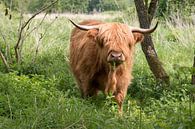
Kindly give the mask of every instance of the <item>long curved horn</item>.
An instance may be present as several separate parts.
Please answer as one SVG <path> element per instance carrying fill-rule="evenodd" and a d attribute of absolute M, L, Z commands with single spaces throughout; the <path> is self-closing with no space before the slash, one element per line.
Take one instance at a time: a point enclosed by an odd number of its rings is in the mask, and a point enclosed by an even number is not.
<path fill-rule="evenodd" d="M 82 30 L 86 30 L 85 31 L 92 29 L 98 29 L 100 27 L 98 25 L 94 25 L 90 26 L 86 25 L 81 25 L 77 24 L 71 20 L 69 19 L 68 19 L 74 26 Z"/>
<path fill-rule="evenodd" d="M 135 27 L 131 27 L 131 29 L 132 33 L 136 33 L 134 32 L 145 34 L 149 34 L 153 32 L 154 32 L 158 25 L 158 21 L 155 26 L 152 28 L 148 29 L 144 29 Z"/>

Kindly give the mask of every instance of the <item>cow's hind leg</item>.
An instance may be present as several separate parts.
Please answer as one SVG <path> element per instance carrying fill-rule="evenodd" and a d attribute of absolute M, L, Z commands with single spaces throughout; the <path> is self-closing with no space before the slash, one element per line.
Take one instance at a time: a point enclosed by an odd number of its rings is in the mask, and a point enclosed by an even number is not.
<path fill-rule="evenodd" d="M 97 96 L 97 95 L 99 91 L 99 90 L 95 88 L 92 88 L 85 91 L 84 89 L 84 91 L 81 89 L 80 88 L 82 98 L 92 97 L 93 96 Z"/>
<path fill-rule="evenodd" d="M 99 91 L 98 87 L 98 83 L 97 82 L 93 80 L 93 81 L 90 82 L 90 87 L 89 85 L 88 93 L 89 97 L 96 96 L 97 96 Z"/>
<path fill-rule="evenodd" d="M 82 98 L 90 97 L 95 96 L 97 95 L 99 90 L 97 89 L 99 88 L 95 87 L 95 85 L 90 83 L 82 83 L 82 84 L 80 88 Z"/>
<path fill-rule="evenodd" d="M 89 97 L 96 96 L 97 96 L 99 90 L 95 87 L 93 87 L 88 90 L 88 95 Z"/>
<path fill-rule="evenodd" d="M 78 83 L 81 95 L 82 98 L 86 98 L 88 95 L 88 88 L 89 86 L 87 82 L 83 81 L 79 81 L 79 83 Z"/>

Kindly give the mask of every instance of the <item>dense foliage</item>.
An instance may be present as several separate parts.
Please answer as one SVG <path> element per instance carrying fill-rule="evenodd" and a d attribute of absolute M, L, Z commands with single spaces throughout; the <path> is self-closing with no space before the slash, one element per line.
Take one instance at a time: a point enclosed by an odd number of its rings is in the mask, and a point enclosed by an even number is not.
<path fill-rule="evenodd" d="M 128 90 L 128 94 L 124 103 L 124 111 L 123 116 L 118 115 L 116 103 L 112 101 L 112 96 L 105 96 L 102 94 L 95 98 L 89 98 L 85 100 L 80 98 L 80 94 L 75 81 L 70 71 L 69 66 L 68 53 L 70 32 L 73 27 L 65 17 L 52 18 L 52 15 L 47 15 L 45 19 L 39 18 L 33 19 L 26 31 L 29 35 L 24 40 L 22 52 L 22 60 L 21 64 L 17 64 L 14 60 L 10 60 L 12 71 L 6 74 L 2 60 L 0 60 L 0 128 L 5 129 L 19 128 L 20 129 L 35 128 L 40 129 L 51 128 L 62 129 L 60 128 L 76 129 L 80 128 L 97 129 L 124 129 L 129 128 L 135 129 L 139 128 L 148 129 L 173 129 L 177 128 L 182 129 L 193 129 L 195 126 L 195 104 L 192 100 L 192 96 L 195 92 L 195 88 L 191 83 L 191 77 L 192 71 L 191 69 L 195 47 L 195 35 L 194 25 L 183 21 L 183 17 L 161 20 L 158 29 L 152 35 L 159 58 L 169 74 L 171 79 L 170 86 L 165 86 L 155 81 L 149 69 L 143 53 L 139 44 L 136 46 L 134 65 L 133 71 L 134 79 Z M 0 49 L 7 59 L 14 56 L 14 47 L 18 38 L 18 28 L 20 21 L 20 14 L 15 11 L 11 19 L 4 15 L 5 7 L 0 4 Z M 100 15 L 95 15 L 95 19 L 105 19 L 105 21 L 125 21 L 130 24 L 138 25 L 136 17 L 133 14 L 128 20 L 124 19 L 127 17 L 126 12 L 123 14 L 116 12 L 103 13 Z M 83 17 L 76 16 L 71 18 L 76 21 L 80 21 L 93 15 Z M 28 15 L 24 15 L 24 22 L 28 19 Z M 7 50 L 10 50 L 11 55 L 7 55 Z"/>
<path fill-rule="evenodd" d="M 191 17 L 195 12 L 195 1 L 193 0 L 159 0 L 159 6 L 157 14 L 157 16 L 161 16 L 168 17 L 166 16 L 173 17 L 174 15 L 179 16 L 177 15 L 182 16 L 184 16 L 182 17 L 188 20 L 192 18 Z"/>
<path fill-rule="evenodd" d="M 105 11 L 122 10 L 127 10 L 134 5 L 134 4 L 133 0 L 58 0 L 58 2 L 55 6 L 51 11 L 56 12 L 65 12 L 78 13 L 82 13 L 99 12 Z M 195 12 L 195 1 L 193 0 L 159 0 L 159 7 L 157 11 L 157 15 L 159 16 L 172 15 L 173 13 L 174 12 L 178 14 L 190 16 L 191 12 Z M 44 6 L 52 2 L 49 0 L 2 0 L 2 1 L 6 6 L 8 8 L 11 10 L 15 10 L 19 11 L 23 10 L 27 12 L 34 12 L 40 9 Z"/>
<path fill-rule="evenodd" d="M 116 0 L 116 2 L 115 2 L 112 0 L 58 0 L 58 2 L 54 8 L 50 11 L 57 12 L 62 12 L 81 13 L 89 13 L 94 11 L 98 12 L 105 11 L 126 9 L 129 5 L 131 3 L 127 0 Z M 15 1 L 7 0 L 3 0 L 3 2 L 6 6 L 7 7 L 13 10 L 17 10 L 19 11 L 25 7 L 25 9 L 24 10 L 28 12 L 34 12 L 40 9 L 44 6 L 52 2 L 49 0 L 30 0 L 32 1 L 24 0 L 13 0 Z M 25 5 L 25 6 L 22 5 L 26 4 Z"/>

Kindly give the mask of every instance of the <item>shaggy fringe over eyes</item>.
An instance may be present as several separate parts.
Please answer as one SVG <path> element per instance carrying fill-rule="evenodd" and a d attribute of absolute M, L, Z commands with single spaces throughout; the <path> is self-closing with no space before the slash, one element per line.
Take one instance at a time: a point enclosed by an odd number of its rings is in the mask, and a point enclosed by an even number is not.
<path fill-rule="evenodd" d="M 102 26 L 99 30 L 97 38 L 104 43 L 106 43 L 102 45 L 105 46 L 109 45 L 109 47 L 114 48 L 120 49 L 121 50 L 126 53 L 129 51 L 129 45 L 131 44 L 133 45 L 135 41 L 134 42 L 133 38 L 134 40 L 133 35 L 128 28 L 128 26 L 126 25 L 114 23 L 112 24 L 108 24 L 108 25 L 106 24 Z"/>

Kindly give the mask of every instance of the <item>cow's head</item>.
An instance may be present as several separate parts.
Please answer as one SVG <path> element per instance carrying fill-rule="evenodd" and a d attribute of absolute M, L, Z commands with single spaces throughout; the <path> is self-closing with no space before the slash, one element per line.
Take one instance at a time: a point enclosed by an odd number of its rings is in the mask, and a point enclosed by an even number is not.
<path fill-rule="evenodd" d="M 88 36 L 92 38 L 98 45 L 97 45 L 100 50 L 99 53 L 101 54 L 100 57 L 101 57 L 103 61 L 112 66 L 117 66 L 121 64 L 127 60 L 129 60 L 132 58 L 132 54 L 133 54 L 135 44 L 142 41 L 144 37 L 144 34 L 149 34 L 153 32 L 157 27 L 158 23 L 152 28 L 150 29 L 144 29 L 135 27 L 131 27 L 125 24 L 117 23 L 104 23 L 97 25 L 87 26 L 89 25 L 79 25 L 70 20 L 74 26 L 81 30 L 88 31 Z"/>

